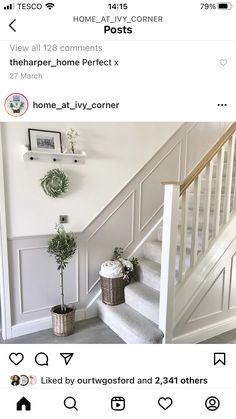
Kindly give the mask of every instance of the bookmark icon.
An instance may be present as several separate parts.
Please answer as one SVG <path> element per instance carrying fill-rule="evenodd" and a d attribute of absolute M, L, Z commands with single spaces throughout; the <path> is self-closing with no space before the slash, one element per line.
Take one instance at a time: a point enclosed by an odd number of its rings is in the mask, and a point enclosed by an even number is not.
<path fill-rule="evenodd" d="M 216 364 L 221 363 L 222 365 L 226 365 L 226 353 L 224 352 L 221 353 L 217 352 L 218 353 L 214 353 L 214 365 L 218 365 Z"/>

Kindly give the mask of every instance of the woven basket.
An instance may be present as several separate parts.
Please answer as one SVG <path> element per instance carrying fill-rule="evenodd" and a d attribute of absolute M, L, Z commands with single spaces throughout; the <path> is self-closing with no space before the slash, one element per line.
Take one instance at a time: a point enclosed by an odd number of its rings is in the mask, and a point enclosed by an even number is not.
<path fill-rule="evenodd" d="M 124 293 L 124 288 L 125 282 L 123 278 L 123 275 L 122 277 L 114 278 L 107 278 L 100 275 L 102 292 L 102 299 L 103 303 L 110 305 L 117 305 L 125 302 Z"/>
<path fill-rule="evenodd" d="M 75 320 L 75 309 L 71 307 L 66 307 L 69 311 L 65 313 L 61 314 L 56 312 L 61 309 L 60 308 L 60 304 L 56 306 L 52 307 L 51 311 L 52 319 L 52 323 L 53 333 L 57 336 L 68 336 L 72 334 L 73 334 L 74 330 Z"/>

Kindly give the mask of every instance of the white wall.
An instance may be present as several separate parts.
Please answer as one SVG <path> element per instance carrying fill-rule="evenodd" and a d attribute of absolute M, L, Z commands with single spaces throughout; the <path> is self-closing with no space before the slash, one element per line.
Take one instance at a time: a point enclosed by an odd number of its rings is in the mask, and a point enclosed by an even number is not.
<path fill-rule="evenodd" d="M 69 218 L 68 229 L 79 232 L 83 230 L 133 176 L 161 147 L 181 125 L 181 123 L 18 123 L 2 123 L 2 134 L 4 161 L 7 213 L 8 238 L 17 237 L 49 234 L 53 232 L 60 214 L 67 214 Z M 66 130 L 71 127 L 77 128 L 80 135 L 80 148 L 86 151 L 88 156 L 85 163 L 75 165 L 55 164 L 56 167 L 61 167 L 69 176 L 71 184 L 69 192 L 61 198 L 48 198 L 41 189 L 39 181 L 47 171 L 54 167 L 52 163 L 28 162 L 23 162 L 21 146 L 28 143 L 28 128 L 51 130 L 61 131 L 64 140 Z"/>

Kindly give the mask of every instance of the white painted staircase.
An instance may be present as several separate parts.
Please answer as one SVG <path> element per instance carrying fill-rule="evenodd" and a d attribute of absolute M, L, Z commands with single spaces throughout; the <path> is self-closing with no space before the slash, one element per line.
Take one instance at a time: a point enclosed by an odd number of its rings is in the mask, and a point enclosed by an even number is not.
<path fill-rule="evenodd" d="M 228 222 L 236 207 L 236 172 L 235 125 L 234 123 L 221 140 L 222 144 L 212 149 L 205 158 L 205 162 L 200 162 L 195 171 L 195 176 L 191 173 L 182 184 L 167 182 L 167 194 L 165 199 L 164 220 L 158 224 L 155 233 L 155 239 L 147 240 L 142 246 L 139 259 L 140 265 L 139 281 L 128 285 L 125 289 L 125 303 L 118 306 L 111 307 L 102 303 L 101 298 L 98 302 L 99 317 L 110 327 L 127 343 L 162 343 L 164 333 L 166 342 L 171 342 L 175 322 L 173 308 L 173 300 L 176 286 L 187 280 L 188 274 L 208 250 L 211 244 L 216 240 L 220 230 Z M 161 309 L 161 321 L 159 329 L 159 313 Z"/>

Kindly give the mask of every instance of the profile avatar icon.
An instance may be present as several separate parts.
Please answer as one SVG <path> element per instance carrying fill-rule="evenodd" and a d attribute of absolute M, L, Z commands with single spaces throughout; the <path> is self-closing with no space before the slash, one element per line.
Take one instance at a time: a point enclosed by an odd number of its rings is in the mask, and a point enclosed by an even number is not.
<path fill-rule="evenodd" d="M 5 103 L 5 109 L 8 114 L 12 116 L 17 117 L 24 115 L 28 109 L 28 101 L 26 97 L 23 94 L 19 93 L 12 93 L 6 98 Z"/>
<path fill-rule="evenodd" d="M 11 385 L 16 386 L 20 384 L 20 377 L 18 375 L 14 375 L 10 377 L 10 379 Z"/>
<path fill-rule="evenodd" d="M 209 397 L 208 397 L 205 402 L 205 407 L 210 411 L 214 411 L 218 409 L 220 405 L 220 402 L 218 398 L 213 396 Z"/>

